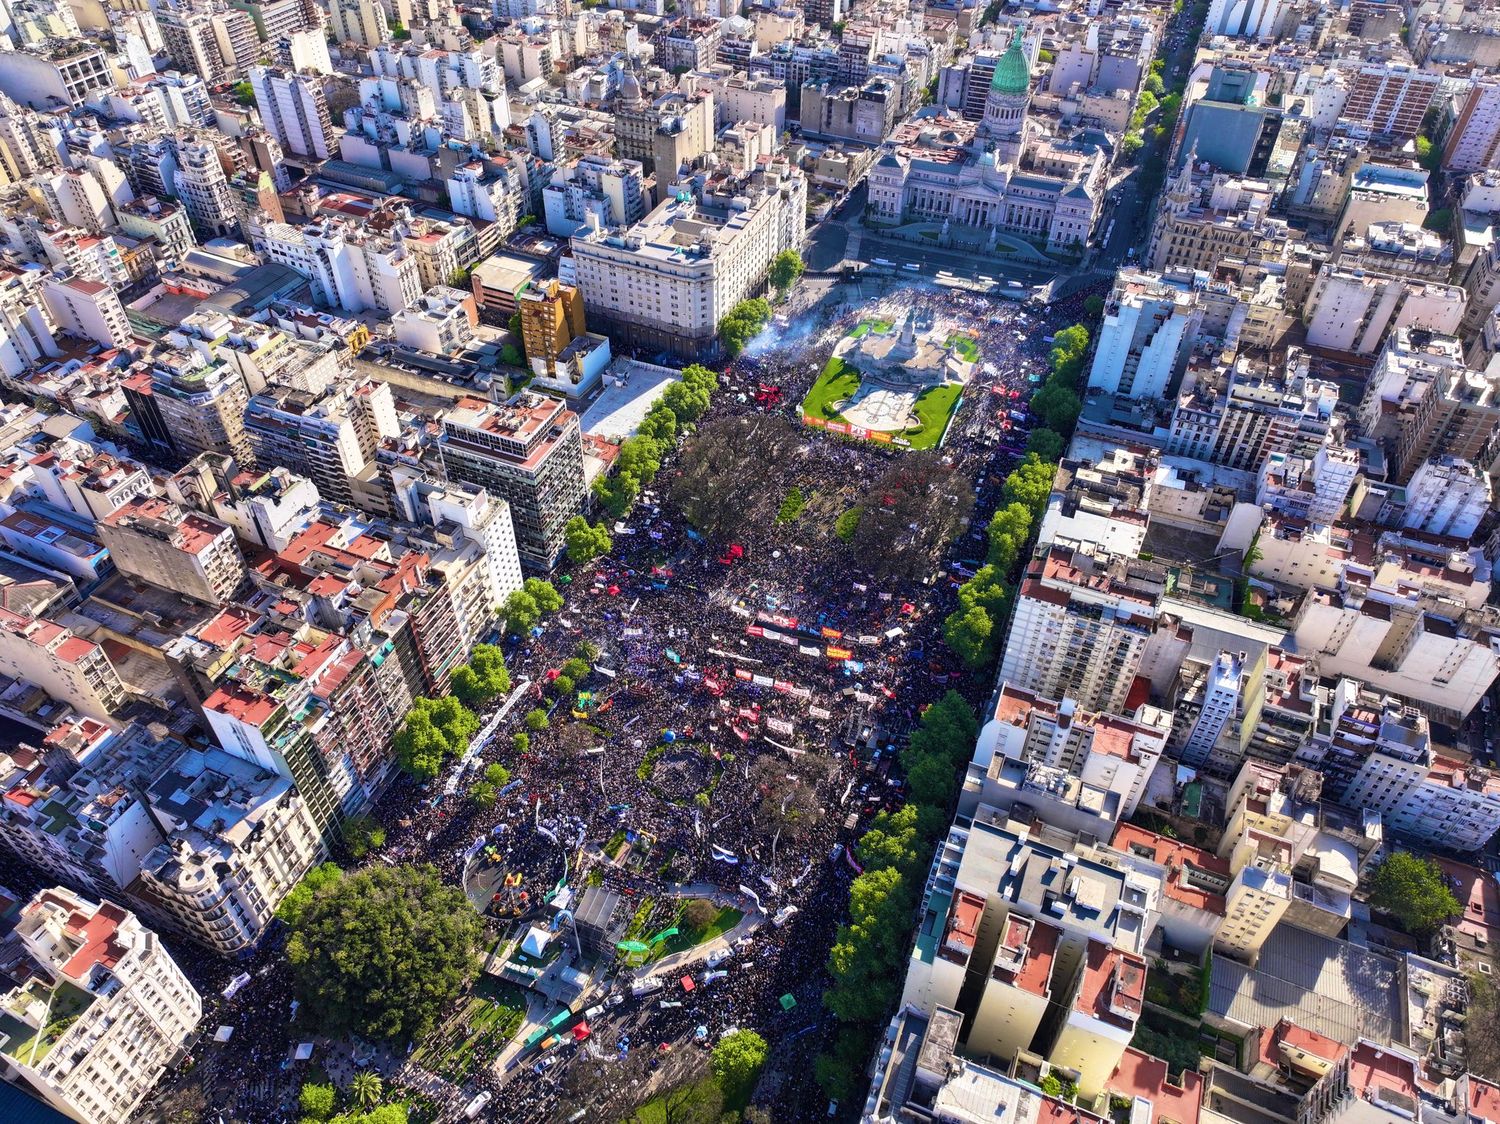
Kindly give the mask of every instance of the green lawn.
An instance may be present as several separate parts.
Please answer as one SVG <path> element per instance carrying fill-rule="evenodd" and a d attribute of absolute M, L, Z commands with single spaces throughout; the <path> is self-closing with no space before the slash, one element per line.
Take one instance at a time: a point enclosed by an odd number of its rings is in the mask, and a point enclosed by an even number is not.
<path fill-rule="evenodd" d="M 887 320 L 862 321 L 850 334 L 851 338 L 858 339 L 872 332 L 879 333 L 889 332 L 894 326 L 894 322 Z"/>
<path fill-rule="evenodd" d="M 662 955 L 668 955 L 683 951 L 711 940 L 733 929 L 743 917 L 743 912 L 728 906 L 720 909 L 716 918 L 703 930 L 695 932 L 684 928 L 677 934 L 662 942 Z M 684 924 L 679 917 L 679 925 Z"/>
<path fill-rule="evenodd" d="M 946 345 L 958 353 L 963 360 L 970 363 L 977 362 L 979 358 L 979 349 L 976 341 L 965 333 L 953 332 L 948 338 Z"/>
<path fill-rule="evenodd" d="M 834 408 L 833 403 L 849 399 L 858 389 L 860 384 L 860 377 L 857 369 L 844 363 L 840 358 L 832 357 L 810 389 L 801 406 L 802 414 L 829 420 L 842 420 L 841 414 Z"/>
<path fill-rule="evenodd" d="M 921 392 L 915 403 L 915 411 L 919 420 L 919 425 L 904 431 L 903 436 L 911 442 L 911 448 L 915 450 L 933 448 L 943 435 L 949 418 L 953 412 L 962 389 L 961 384 L 951 383 L 935 387 L 931 387 Z"/>

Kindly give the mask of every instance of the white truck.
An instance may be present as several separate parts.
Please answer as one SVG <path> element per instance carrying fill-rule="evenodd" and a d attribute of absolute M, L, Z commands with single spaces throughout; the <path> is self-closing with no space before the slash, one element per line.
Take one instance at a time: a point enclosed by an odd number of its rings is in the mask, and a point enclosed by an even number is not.
<path fill-rule="evenodd" d="M 634 980 L 631 985 L 631 994 L 637 998 L 652 994 L 662 989 L 664 985 L 660 977 L 654 976 L 646 976 Z"/>

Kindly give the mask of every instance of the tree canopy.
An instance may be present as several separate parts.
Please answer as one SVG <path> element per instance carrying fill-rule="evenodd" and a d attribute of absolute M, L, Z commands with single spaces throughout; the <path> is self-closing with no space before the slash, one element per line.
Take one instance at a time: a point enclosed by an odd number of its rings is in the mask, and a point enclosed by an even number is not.
<path fill-rule="evenodd" d="M 295 920 L 287 946 L 296 992 L 306 1012 L 329 1034 L 340 1038 L 353 1034 L 370 1039 L 405 1042 L 426 1034 L 455 1001 L 462 985 L 475 968 L 482 922 L 462 890 L 445 885 L 431 865 L 386 867 L 378 864 L 320 888 Z"/>
<path fill-rule="evenodd" d="M 1370 901 L 1376 908 L 1397 918 L 1406 930 L 1415 934 L 1423 934 L 1433 931 L 1460 911 L 1460 904 L 1450 889 L 1443 871 L 1431 858 L 1419 857 L 1408 852 L 1396 851 L 1387 857 L 1375 871 L 1370 884 Z"/>
<path fill-rule="evenodd" d="M 765 1039 L 753 1030 L 740 1029 L 725 1035 L 714 1047 L 711 1057 L 712 1070 L 727 1100 L 733 1102 L 748 1096 L 768 1055 L 768 1047 Z"/>
<path fill-rule="evenodd" d="M 792 287 L 804 272 L 805 266 L 800 253 L 794 249 L 787 249 L 780 252 L 772 261 L 769 271 L 768 279 L 771 286 L 783 295 Z"/>
<path fill-rule="evenodd" d="M 468 664 L 454 668 L 450 673 L 449 681 L 452 692 L 467 706 L 482 705 L 511 690 L 511 680 L 500 649 L 490 644 L 476 644 L 472 650 Z"/>
<path fill-rule="evenodd" d="M 753 298 L 742 301 L 733 307 L 719 323 L 719 336 L 727 354 L 732 357 L 738 356 L 744 348 L 765 326 L 771 320 L 771 307 L 764 298 Z"/>
<path fill-rule="evenodd" d="M 850 541 L 863 566 L 877 581 L 892 577 L 917 578 L 928 572 L 939 552 L 952 541 L 972 513 L 975 500 L 973 486 L 959 466 L 945 462 L 937 452 L 911 452 L 893 462 L 871 486 L 859 505 L 861 512 Z"/>
<path fill-rule="evenodd" d="M 397 761 L 404 770 L 419 780 L 431 779 L 439 772 L 445 759 L 462 753 L 479 727 L 479 719 L 454 696 L 438 699 L 417 697 L 394 741 Z"/>
<path fill-rule="evenodd" d="M 565 526 L 564 532 L 568 559 L 576 564 L 584 563 L 609 552 L 613 544 L 607 529 L 602 522 L 591 526 L 582 514 L 572 517 Z"/>

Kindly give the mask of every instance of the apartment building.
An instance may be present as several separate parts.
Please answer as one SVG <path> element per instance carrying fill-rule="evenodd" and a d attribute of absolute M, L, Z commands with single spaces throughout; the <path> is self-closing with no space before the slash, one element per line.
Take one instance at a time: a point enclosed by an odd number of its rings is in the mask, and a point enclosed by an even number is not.
<path fill-rule="evenodd" d="M 1122 714 L 1165 592 L 1165 573 L 1153 564 L 1119 557 L 1087 553 L 1087 548 L 1053 547 L 1029 564 L 1015 600 L 1015 607 L 999 678 L 1025 691 L 1050 698 L 1072 697 L 1082 708 Z"/>
<path fill-rule="evenodd" d="M 1400 62 L 1388 62 L 1350 66 L 1345 71 L 1347 94 L 1339 114 L 1340 121 L 1369 135 L 1387 137 L 1397 143 L 1409 141 L 1419 132 L 1428 109 L 1437 95 L 1442 81 L 1440 74 Z"/>
<path fill-rule="evenodd" d="M 253 949 L 271 924 L 277 907 L 324 852 L 316 824 L 291 780 L 217 748 L 184 748 L 144 794 L 153 818 L 165 839 L 140 858 L 139 884 L 132 891 L 175 919 L 177 928 L 201 944 L 225 956 L 242 955 Z"/>
<path fill-rule="evenodd" d="M 315 73 L 298 73 L 282 69 L 256 66 L 250 68 L 248 76 L 262 121 L 284 150 L 296 156 L 317 160 L 327 160 L 333 153 L 334 131 L 323 88 L 321 76 Z"/>
<path fill-rule="evenodd" d="M 476 302 L 472 292 L 440 285 L 422 294 L 414 304 L 392 315 L 391 320 L 395 339 L 404 346 L 435 355 L 452 355 L 465 350 L 473 339 L 478 320 Z"/>
<path fill-rule="evenodd" d="M 372 309 L 391 315 L 412 305 L 424 291 L 417 257 L 401 239 L 373 233 L 348 220 L 327 217 L 300 227 L 278 222 L 265 223 L 256 234 L 256 246 L 271 260 L 291 268 L 311 280 L 314 298 L 322 305 L 354 313 Z"/>
<path fill-rule="evenodd" d="M 956 823 L 940 846 L 924 890 L 921 922 L 903 988 L 902 1009 L 929 1015 L 942 1007 L 961 1012 L 969 1027 L 962 1047 L 973 1056 L 991 1055 L 1007 1066 L 1019 1050 L 1033 1053 L 1061 1069 L 1072 1071 L 1088 1097 L 1097 1093 L 1109 1078 L 1129 1041 L 1144 998 L 1145 964 L 1139 953 L 1151 931 L 1151 902 L 1159 892 L 1159 881 L 1129 869 L 1112 854 L 1085 847 L 1074 836 L 1010 820 L 984 806 L 971 822 Z"/>
<path fill-rule="evenodd" d="M 149 195 L 118 206 L 116 210 L 121 231 L 141 239 L 153 238 L 160 248 L 165 262 L 170 265 L 178 262 L 198 244 L 193 234 L 191 221 L 183 207 L 173 201 Z"/>
<path fill-rule="evenodd" d="M 581 439 L 577 416 L 561 400 L 525 392 L 510 403 L 496 404 L 465 397 L 443 416 L 439 450 L 449 478 L 478 486 L 509 504 L 521 560 L 528 568 L 547 571 L 558 561 L 565 546 L 563 530 L 567 520 L 582 509 L 585 497 Z"/>
<path fill-rule="evenodd" d="M 48 278 L 43 284 L 43 298 L 49 313 L 58 330 L 81 339 L 89 339 L 106 347 L 121 348 L 131 346 L 133 335 L 123 306 L 112 286 L 84 277 L 72 277 L 65 279 Z"/>
<path fill-rule="evenodd" d="M 179 139 L 176 146 L 176 164 L 172 179 L 173 191 L 163 189 L 162 194 L 174 194 L 186 208 L 196 230 L 204 238 L 215 238 L 233 235 L 239 231 L 239 220 L 232 193 L 217 150 L 213 144 L 197 139 Z"/>
<path fill-rule="evenodd" d="M 279 466 L 310 478 L 323 498 L 346 506 L 354 503 L 354 481 L 370 463 L 380 442 L 400 433 L 389 383 L 368 380 L 339 383 L 320 394 L 276 385 L 252 397 L 247 404 L 244 421 L 246 434 L 256 462 L 266 467 Z"/>
<path fill-rule="evenodd" d="M 548 232 L 565 238 L 593 226 L 608 228 L 634 225 L 644 219 L 650 207 L 645 171 L 640 161 L 609 158 L 601 155 L 584 155 L 567 167 L 559 168 L 542 192 L 543 209 Z"/>
<path fill-rule="evenodd" d="M 1495 457 L 1491 446 L 1500 423 L 1500 373 L 1492 375 L 1470 369 L 1464 361 L 1459 339 L 1415 329 L 1403 329 L 1392 332 L 1368 379 L 1358 415 L 1364 433 L 1384 444 L 1388 458 L 1388 479 L 1401 483 L 1408 481 L 1421 463 L 1441 456 L 1455 457 L 1487 467 Z"/>
<path fill-rule="evenodd" d="M 623 230 L 595 230 L 574 235 L 571 241 L 578 285 L 594 328 L 630 346 L 666 350 L 683 359 L 694 360 L 718 354 L 717 325 L 736 303 L 763 290 L 771 261 L 783 250 L 800 247 L 806 222 L 806 179 L 801 173 L 783 163 L 745 177 L 709 179 L 696 197 L 685 195 L 665 201 L 640 222 Z"/>
<path fill-rule="evenodd" d="M 1268 457 L 1275 453 L 1311 457 L 1329 441 L 1338 402 L 1338 385 L 1310 376 L 1307 355 L 1290 348 L 1281 362 L 1267 363 L 1242 353 L 1230 364 L 1191 363 L 1175 402 L 1168 433 L 1165 452 L 1257 474 Z"/>
<path fill-rule="evenodd" d="M 1373 355 L 1381 348 L 1390 332 L 1406 328 L 1445 334 L 1457 333 L 1467 305 L 1467 295 L 1462 288 L 1433 282 L 1401 279 L 1325 264 L 1318 272 L 1303 312 L 1307 346 L 1360 355 Z"/>
<path fill-rule="evenodd" d="M 108 52 L 86 40 L 55 38 L 30 46 L 23 50 L 0 52 L 0 91 L 16 101 L 38 109 L 52 109 L 56 102 L 74 107 L 82 106 L 92 90 L 114 88 L 116 83 Z"/>
<path fill-rule="evenodd" d="M 389 33 L 384 14 L 379 3 L 374 0 L 335 0 L 329 6 L 330 32 L 338 43 L 350 43 L 369 48 L 379 47 L 387 38 Z"/>
<path fill-rule="evenodd" d="M 1115 819 L 1133 816 L 1145 792 L 1145 786 L 1166 745 L 1168 730 L 1164 715 L 1147 706 L 1138 710 L 1134 718 L 1093 712 L 1080 708 L 1072 698 L 1052 700 L 1002 681 L 995 697 L 994 712 L 981 730 L 971 765 L 984 772 L 997 759 L 1026 763 L 1038 763 L 1080 778 L 1084 783 L 1117 796 Z"/>
<path fill-rule="evenodd" d="M 220 605 L 233 598 L 247 580 L 246 566 L 231 528 L 202 514 L 187 512 L 168 500 L 149 495 L 137 495 L 96 524 L 101 541 L 108 547 L 118 569 L 132 579 L 182 594 L 205 604 Z"/>
<path fill-rule="evenodd" d="M 1214 853 L 1127 823 L 1118 825 L 1110 847 L 1130 869 L 1138 869 L 1161 883 L 1162 892 L 1156 903 L 1159 930 L 1172 947 L 1200 956 L 1210 947 L 1224 919 L 1226 909 L 1225 894 L 1234 878 L 1229 864 Z"/>
<path fill-rule="evenodd" d="M 126 688 L 102 647 L 51 621 L 0 608 L 0 672 L 14 679 L 35 685 L 53 698 L 70 705 L 81 714 L 105 722 L 112 721 L 116 712 L 128 699 Z"/>
<path fill-rule="evenodd" d="M 161 942 L 135 915 L 110 902 L 91 902 L 62 887 L 40 891 L 22 908 L 13 934 L 21 949 L 10 977 L 16 982 L 0 1000 L 0 1072 L 72 1119 L 97 1124 L 123 1124 L 136 1118 L 136 1109 L 166 1068 L 183 1059 L 202 1015 L 201 999 Z"/>
<path fill-rule="evenodd" d="M 1203 318 L 1192 290 L 1148 274 L 1124 271 L 1116 276 L 1114 287 L 1106 304 L 1087 385 L 1107 393 L 1148 400 L 1164 398 L 1180 379 Z"/>
<path fill-rule="evenodd" d="M 1500 166 L 1500 80 L 1490 77 L 1477 79 L 1463 96 L 1461 109 L 1447 133 L 1442 156 L 1442 169 L 1454 173 L 1473 173 Z"/>
<path fill-rule="evenodd" d="M 1314 743 L 1314 750 L 1322 752 L 1321 767 L 1339 801 L 1354 809 L 1379 812 L 1388 831 L 1425 848 L 1480 851 L 1500 827 L 1500 779 L 1484 767 L 1442 753 L 1432 743 L 1427 716 L 1397 699 L 1364 689 L 1355 681 L 1343 680 L 1334 693 L 1331 735 Z"/>

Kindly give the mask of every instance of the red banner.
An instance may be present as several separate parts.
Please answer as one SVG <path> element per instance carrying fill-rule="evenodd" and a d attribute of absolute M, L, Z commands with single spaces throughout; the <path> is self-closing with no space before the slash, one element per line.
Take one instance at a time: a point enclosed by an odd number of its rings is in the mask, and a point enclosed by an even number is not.
<path fill-rule="evenodd" d="M 822 627 L 820 631 L 823 638 L 831 640 L 837 640 L 842 638 L 842 632 L 837 630 L 826 627 Z"/>

